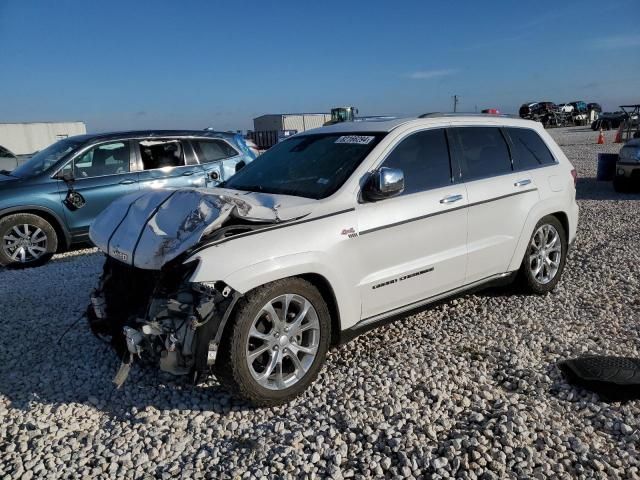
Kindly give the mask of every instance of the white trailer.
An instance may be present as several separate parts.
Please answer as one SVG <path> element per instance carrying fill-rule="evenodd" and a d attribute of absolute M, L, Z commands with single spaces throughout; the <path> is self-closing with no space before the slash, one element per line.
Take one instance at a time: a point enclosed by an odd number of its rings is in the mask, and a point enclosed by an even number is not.
<path fill-rule="evenodd" d="M 332 119 L 330 113 L 297 113 L 293 114 L 289 113 L 287 114 L 269 114 L 254 118 L 254 131 L 287 130 L 296 130 L 300 132 L 314 128 L 319 128 L 326 122 Z"/>
<path fill-rule="evenodd" d="M 30 155 L 49 146 L 59 140 L 76 135 L 86 134 L 86 125 L 80 121 L 72 122 L 39 122 L 17 123 L 0 123 L 0 145 L 8 149 L 17 155 Z"/>

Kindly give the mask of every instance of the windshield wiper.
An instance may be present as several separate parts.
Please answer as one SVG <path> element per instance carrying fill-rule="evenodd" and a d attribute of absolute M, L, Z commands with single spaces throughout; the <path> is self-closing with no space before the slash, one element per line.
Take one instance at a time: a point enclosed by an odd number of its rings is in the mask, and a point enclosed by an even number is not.
<path fill-rule="evenodd" d="M 15 175 L 11 175 L 11 172 L 7 170 L 2 169 L 4 170 L 0 170 L 0 174 L 7 176 L 12 176 L 12 177 Z"/>

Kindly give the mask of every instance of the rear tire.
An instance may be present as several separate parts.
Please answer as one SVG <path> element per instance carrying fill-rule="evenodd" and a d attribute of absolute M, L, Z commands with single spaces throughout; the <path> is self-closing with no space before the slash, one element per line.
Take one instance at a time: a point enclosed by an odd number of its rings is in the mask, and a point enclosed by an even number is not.
<path fill-rule="evenodd" d="M 319 291 L 311 283 L 299 278 L 289 278 L 271 283 L 253 290 L 240 300 L 228 332 L 225 333 L 214 372 L 224 386 L 255 405 L 270 406 L 285 403 L 302 393 L 315 379 L 324 362 L 331 338 L 331 323 L 329 311 Z"/>
<path fill-rule="evenodd" d="M 618 192 L 619 193 L 626 193 L 630 191 L 630 187 L 629 182 L 625 177 L 619 176 L 615 176 L 613 180 L 613 185 L 614 191 Z"/>
<path fill-rule="evenodd" d="M 536 224 L 528 244 L 519 272 L 519 284 L 525 292 L 534 294 L 543 295 L 553 290 L 559 281 L 565 265 L 567 252 L 567 236 L 563 224 L 554 216 L 550 215 L 543 218 Z"/>
<path fill-rule="evenodd" d="M 20 213 L 6 216 L 0 219 L 0 265 L 10 268 L 21 268 L 36 267 L 47 263 L 58 248 L 58 240 L 56 232 L 52 225 L 42 217 L 32 214 Z"/>

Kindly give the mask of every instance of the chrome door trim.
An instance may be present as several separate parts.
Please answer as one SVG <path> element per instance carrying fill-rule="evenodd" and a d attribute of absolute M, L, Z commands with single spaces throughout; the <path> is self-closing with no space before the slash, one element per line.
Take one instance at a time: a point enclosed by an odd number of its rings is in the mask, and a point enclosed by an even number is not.
<path fill-rule="evenodd" d="M 463 195 L 459 194 L 453 194 L 455 195 L 450 195 L 440 199 L 440 203 L 443 204 L 449 204 L 454 203 L 463 199 Z"/>
<path fill-rule="evenodd" d="M 480 201 L 473 203 L 457 206 L 440 211 L 428 214 L 381 226 L 376 227 L 368 230 L 359 231 L 360 236 L 384 229 L 391 228 L 415 221 L 422 220 L 431 217 L 444 214 L 458 210 L 496 201 L 513 196 L 533 192 L 539 190 L 535 187 L 532 188 L 518 191 L 507 194 L 489 199 Z"/>
<path fill-rule="evenodd" d="M 386 318 L 406 312 L 454 295 L 481 285 L 507 276 L 511 274 L 511 272 L 504 272 L 506 273 L 497 274 L 444 292 L 406 305 L 374 316 L 363 319 L 350 328 L 359 328 L 385 319 Z"/>
<path fill-rule="evenodd" d="M 531 184 L 531 180 L 529 179 L 521 179 L 523 180 L 516 181 L 514 184 L 515 187 L 520 187 L 525 186 Z"/>

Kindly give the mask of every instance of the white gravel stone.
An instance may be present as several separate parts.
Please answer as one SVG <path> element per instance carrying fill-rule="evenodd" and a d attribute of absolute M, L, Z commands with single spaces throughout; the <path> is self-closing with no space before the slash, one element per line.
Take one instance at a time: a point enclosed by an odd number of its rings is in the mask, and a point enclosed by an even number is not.
<path fill-rule="evenodd" d="M 595 394 L 568 385 L 556 367 L 558 360 L 587 353 L 639 356 L 640 280 L 640 194 L 615 194 L 610 182 L 595 182 L 597 152 L 617 152 L 613 132 L 605 132 L 606 145 L 595 145 L 597 134 L 584 128 L 550 130 L 579 172 L 580 233 L 569 256 L 564 276 L 556 291 L 543 297 L 520 295 L 507 289 L 481 292 L 441 303 L 421 313 L 373 331 L 331 351 L 315 385 L 288 406 L 254 409 L 230 396 L 213 378 L 205 386 L 191 387 L 186 380 L 161 373 L 154 365 L 136 364 L 123 388 L 115 391 L 111 382 L 119 363 L 113 352 L 90 333 L 83 319 L 58 343 L 62 332 L 83 314 L 104 260 L 95 250 L 81 250 L 59 255 L 41 269 L 0 270 L 0 478 L 189 478 L 549 478 L 637 478 L 640 465 L 640 402 L 605 403 Z"/>

